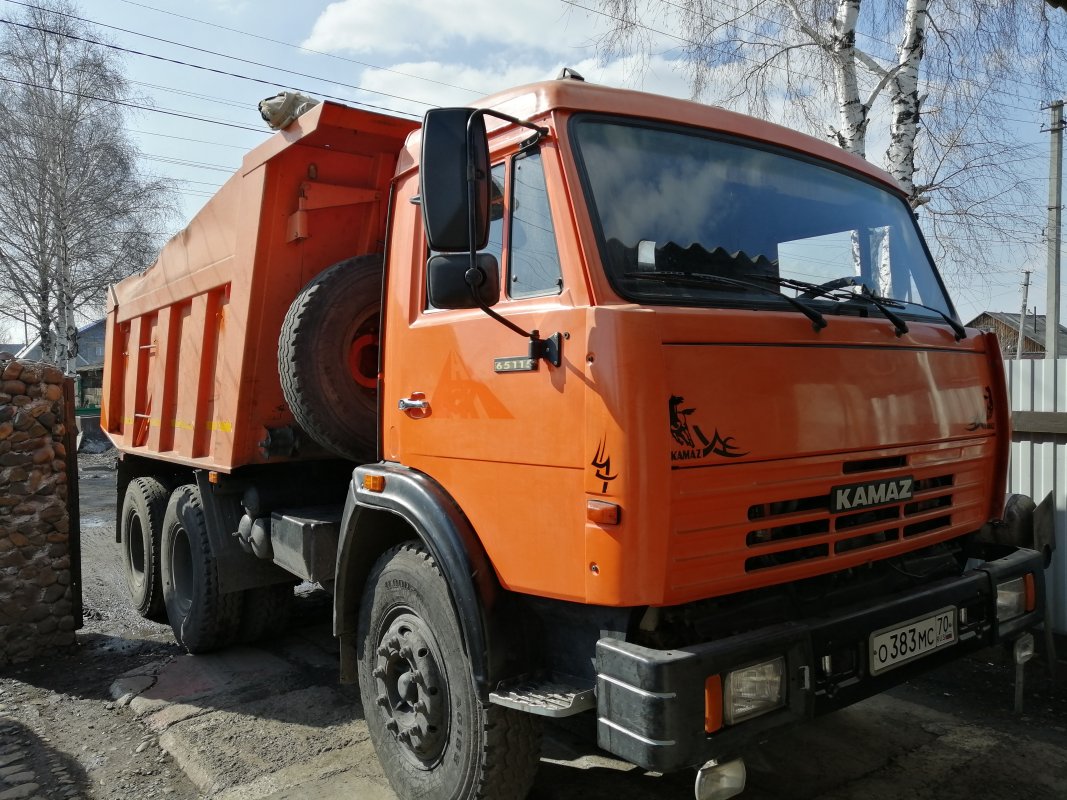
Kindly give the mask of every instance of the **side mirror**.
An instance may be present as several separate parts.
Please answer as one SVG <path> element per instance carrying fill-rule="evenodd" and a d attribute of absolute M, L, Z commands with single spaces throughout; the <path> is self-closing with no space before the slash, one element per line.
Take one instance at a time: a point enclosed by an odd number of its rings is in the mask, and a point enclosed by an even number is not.
<path fill-rule="evenodd" d="M 469 252 L 485 248 L 489 235 L 490 182 L 489 152 L 484 116 L 469 108 L 442 108 L 429 110 L 423 120 L 420 171 L 421 206 L 426 234 L 431 249 L 440 252 Z"/>
<path fill-rule="evenodd" d="M 468 272 L 472 273 L 470 278 L 477 288 L 479 297 L 485 306 L 495 305 L 500 300 L 499 266 L 496 257 L 488 253 L 477 253 L 475 267 L 471 269 L 469 254 L 436 254 L 429 259 L 427 266 L 429 302 L 433 307 L 443 309 L 466 309 L 479 307 L 471 293 Z"/>

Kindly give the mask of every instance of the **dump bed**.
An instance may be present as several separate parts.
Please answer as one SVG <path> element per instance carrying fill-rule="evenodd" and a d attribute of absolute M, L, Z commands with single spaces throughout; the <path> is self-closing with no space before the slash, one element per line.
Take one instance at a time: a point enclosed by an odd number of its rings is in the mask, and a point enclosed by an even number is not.
<path fill-rule="evenodd" d="M 294 420 L 282 395 L 277 362 L 278 337 L 288 306 L 303 286 L 328 266 L 351 256 L 383 251 L 388 190 L 403 141 L 418 123 L 323 102 L 245 156 L 242 166 L 181 232 L 168 242 L 152 267 L 115 285 L 108 293 L 102 425 L 119 450 L 227 472 L 240 466 L 291 457 L 269 453 L 264 442 L 284 440 Z"/>

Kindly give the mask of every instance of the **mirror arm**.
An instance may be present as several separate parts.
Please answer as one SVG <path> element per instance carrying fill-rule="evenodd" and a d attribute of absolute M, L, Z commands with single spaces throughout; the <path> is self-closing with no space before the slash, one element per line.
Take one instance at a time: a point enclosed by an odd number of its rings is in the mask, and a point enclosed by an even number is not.
<path fill-rule="evenodd" d="M 520 149 L 524 150 L 534 145 L 549 134 L 549 128 L 536 125 L 528 121 L 517 118 L 491 109 L 477 109 L 470 118 L 490 116 L 509 122 L 520 127 L 524 127 L 533 131 L 534 135 L 523 141 L 520 145 Z M 468 133 L 470 129 L 470 121 L 468 121 Z"/>
<path fill-rule="evenodd" d="M 481 277 L 481 268 L 472 265 L 465 275 L 465 280 L 470 290 L 473 299 L 479 309 L 496 321 L 518 334 L 532 339 L 536 337 L 537 332 L 528 332 L 496 312 L 483 301 L 479 293 L 479 288 L 482 282 Z"/>
<path fill-rule="evenodd" d="M 476 185 L 477 179 L 471 123 L 476 117 L 490 115 L 533 130 L 534 134 L 521 144 L 521 150 L 529 149 L 549 133 L 548 129 L 490 109 L 479 109 L 469 118 L 466 140 L 468 204 L 468 234 L 471 244 L 469 268 L 465 275 L 465 281 L 478 308 L 491 318 L 516 333 L 529 339 L 529 358 L 534 361 L 545 359 L 558 368 L 561 363 L 561 336 L 558 332 L 547 339 L 541 339 L 538 329 L 528 332 L 492 309 L 482 300 L 479 291 L 483 275 L 477 264 L 477 253 L 473 245 L 476 240 L 477 228 L 474 210 L 476 201 Z"/>

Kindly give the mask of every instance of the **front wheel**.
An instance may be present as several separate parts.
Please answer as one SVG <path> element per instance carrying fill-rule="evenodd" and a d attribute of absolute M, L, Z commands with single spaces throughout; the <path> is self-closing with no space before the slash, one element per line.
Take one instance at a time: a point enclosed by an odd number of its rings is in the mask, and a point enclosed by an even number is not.
<path fill-rule="evenodd" d="M 447 584 L 431 555 L 416 542 L 396 546 L 379 559 L 367 581 L 359 613 L 359 685 L 369 732 L 385 774 L 401 800 L 475 800 L 479 798 L 524 798 L 537 771 L 540 746 L 540 726 L 528 714 L 480 703 Z"/>

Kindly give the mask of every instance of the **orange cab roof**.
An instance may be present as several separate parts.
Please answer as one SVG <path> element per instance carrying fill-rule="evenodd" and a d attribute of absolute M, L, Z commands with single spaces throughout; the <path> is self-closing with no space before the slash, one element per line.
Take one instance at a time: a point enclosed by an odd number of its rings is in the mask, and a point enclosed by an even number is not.
<path fill-rule="evenodd" d="M 900 186 L 891 175 L 862 158 L 851 154 L 827 142 L 782 126 L 715 106 L 643 92 L 609 87 L 571 79 L 558 79 L 525 85 L 503 91 L 474 102 L 471 106 L 493 109 L 521 119 L 535 119 L 553 111 L 588 112 L 612 114 L 678 123 L 718 131 L 772 144 L 836 163 L 874 179 L 899 192 Z M 409 158 L 402 157 L 401 168 L 410 164 L 409 157 L 416 159 L 419 149 L 419 130 L 409 134 L 405 149 Z M 507 124 L 487 119 L 489 130 Z"/>

